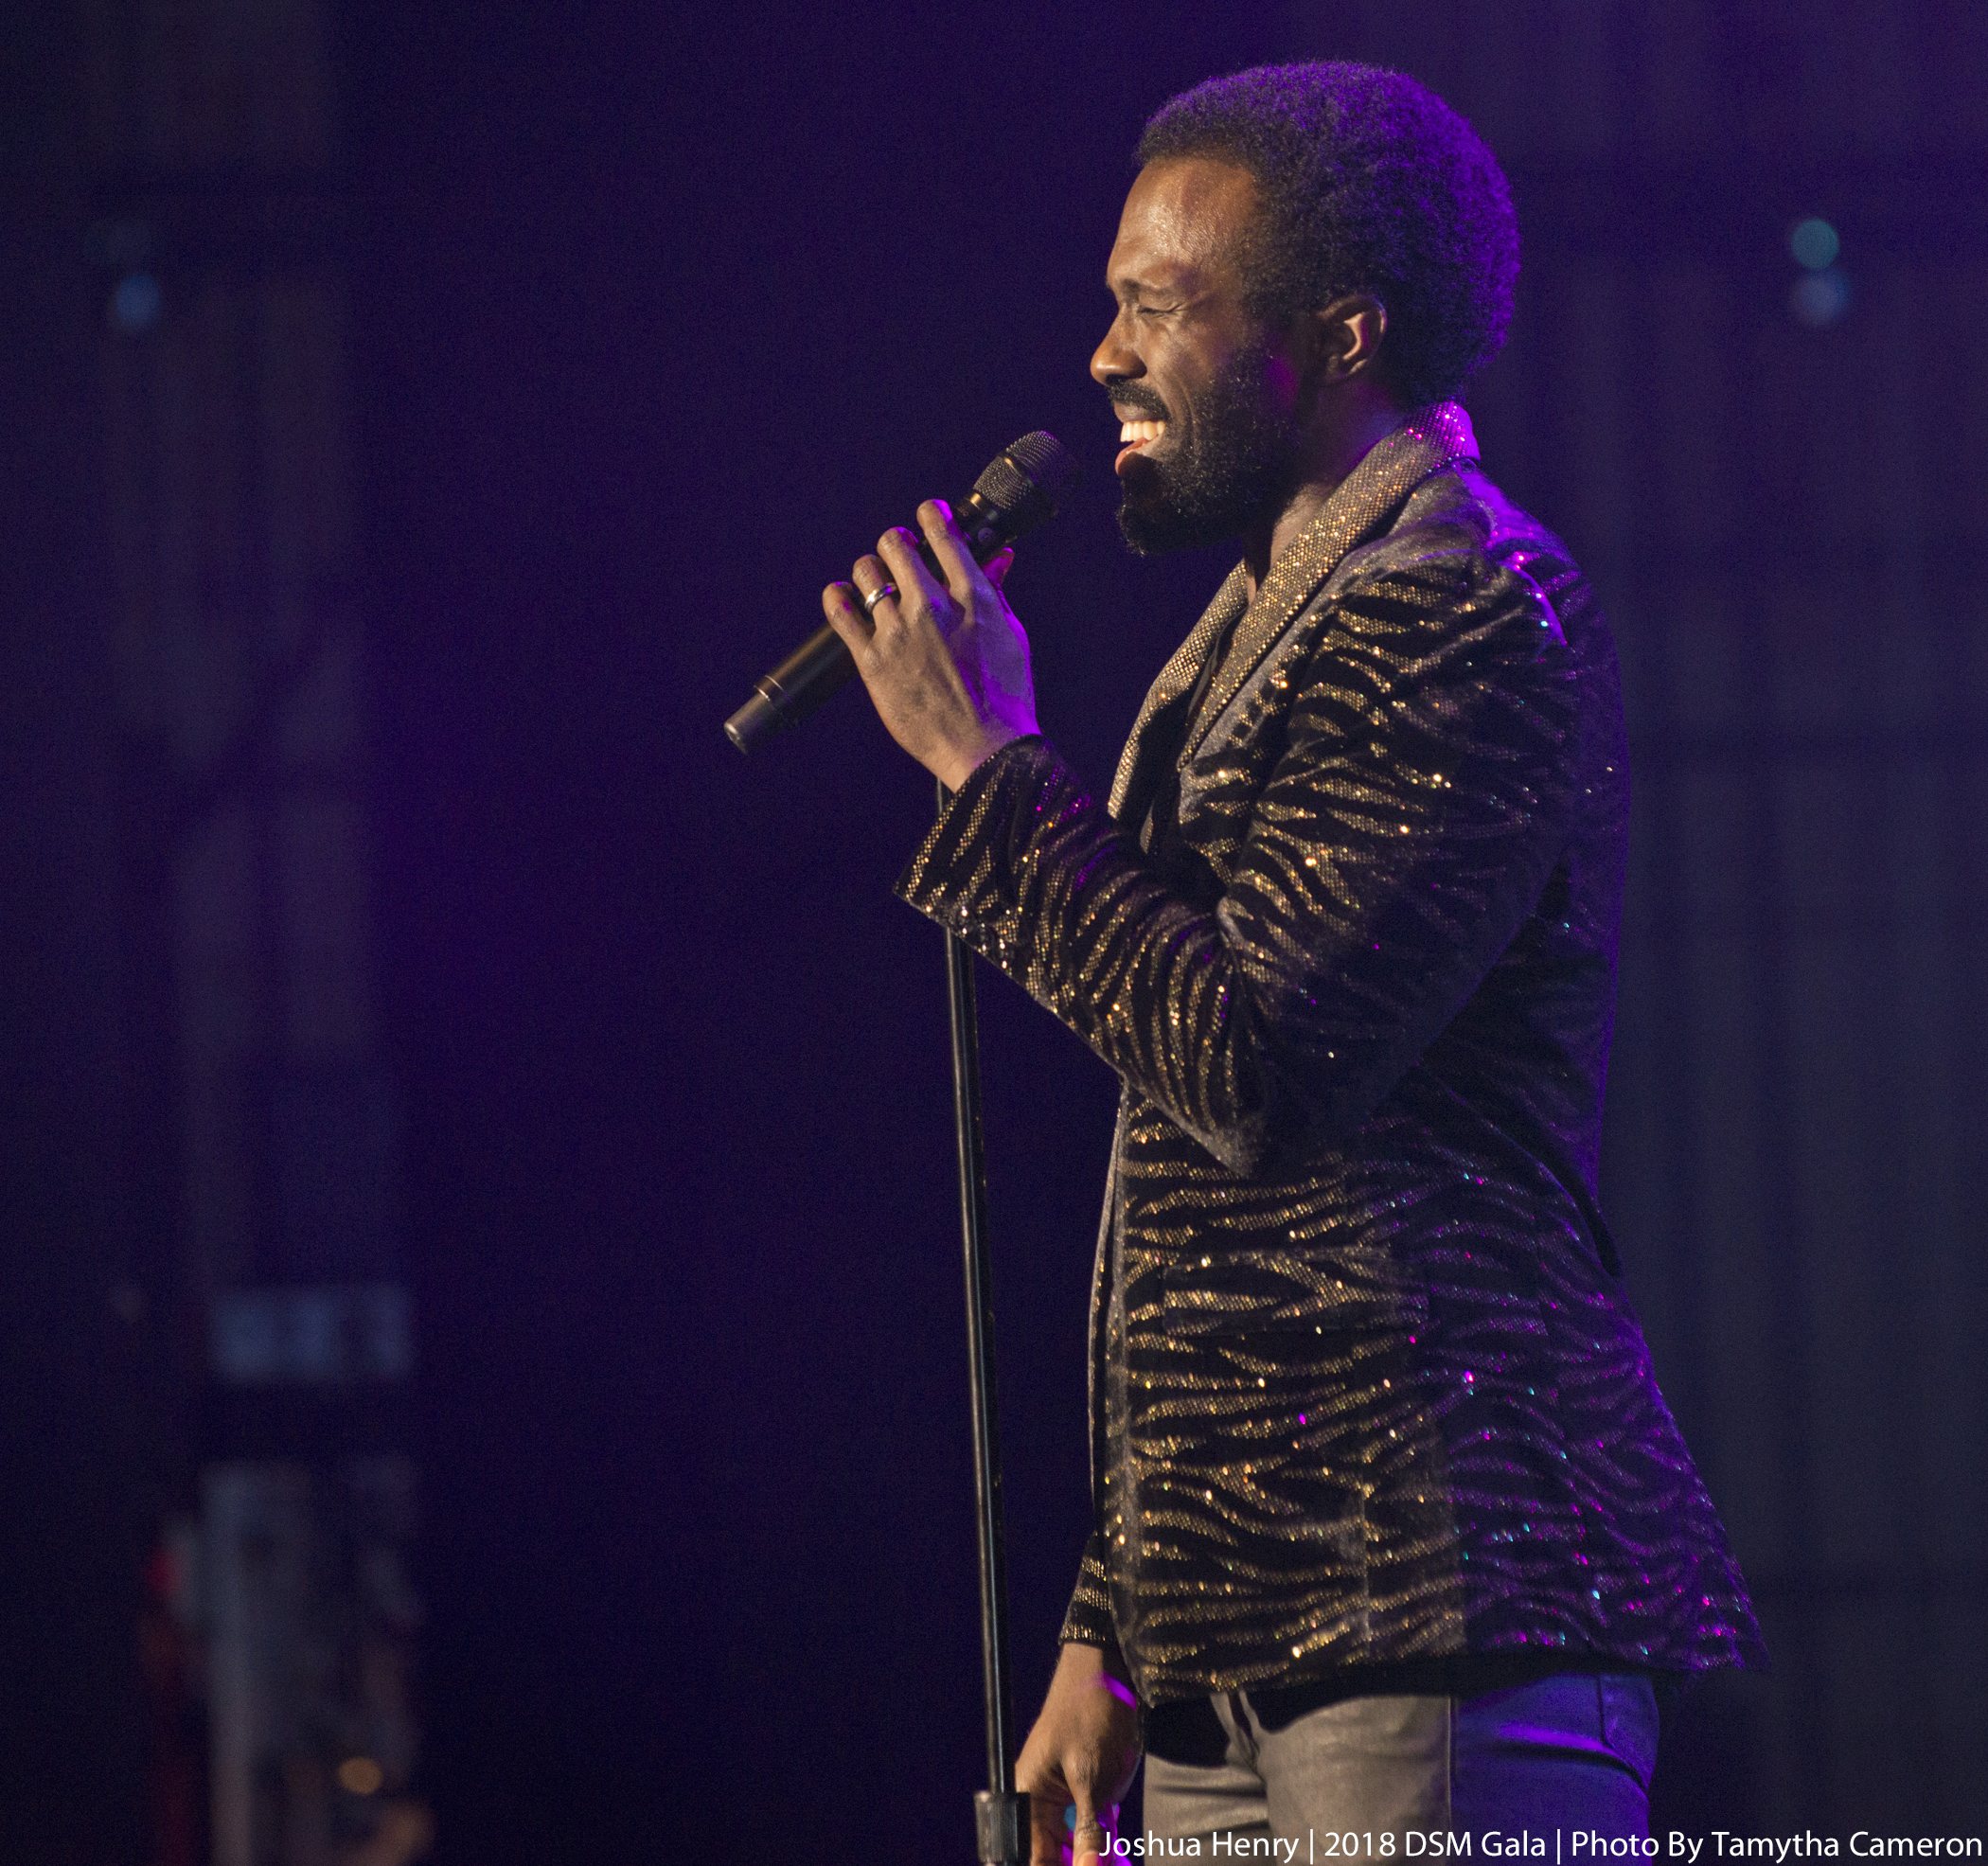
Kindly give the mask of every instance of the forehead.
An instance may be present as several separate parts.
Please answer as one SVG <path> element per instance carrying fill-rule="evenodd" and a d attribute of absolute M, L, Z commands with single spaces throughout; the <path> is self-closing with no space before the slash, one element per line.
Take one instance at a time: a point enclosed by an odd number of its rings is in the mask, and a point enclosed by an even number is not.
<path fill-rule="evenodd" d="M 1164 280 L 1178 285 L 1185 273 L 1210 287 L 1236 276 L 1243 238 L 1253 224 L 1260 209 L 1260 193 L 1254 176 L 1236 164 L 1211 157 L 1194 156 L 1155 161 L 1141 171 L 1128 193 L 1108 265 L 1107 285 L 1117 293 Z"/>

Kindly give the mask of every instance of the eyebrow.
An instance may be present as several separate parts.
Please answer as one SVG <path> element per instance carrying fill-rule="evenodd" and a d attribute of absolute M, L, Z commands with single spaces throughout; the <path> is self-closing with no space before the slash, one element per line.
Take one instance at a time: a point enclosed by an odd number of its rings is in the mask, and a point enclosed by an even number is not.
<path fill-rule="evenodd" d="M 1107 288 L 1119 302 L 1133 304 L 1149 295 L 1184 297 L 1191 294 L 1180 285 L 1163 286 L 1137 278 L 1122 280 L 1114 283 L 1108 278 Z"/>

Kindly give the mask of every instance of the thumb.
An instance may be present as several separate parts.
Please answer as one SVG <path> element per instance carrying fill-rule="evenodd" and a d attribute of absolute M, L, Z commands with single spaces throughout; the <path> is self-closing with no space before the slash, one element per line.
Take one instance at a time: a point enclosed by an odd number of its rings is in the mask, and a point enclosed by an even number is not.
<path fill-rule="evenodd" d="M 1074 1785 L 1074 1794 L 1072 1849 L 1073 1866 L 1100 1866 L 1099 1857 L 1105 1845 L 1106 1837 L 1092 1802 L 1089 1786 Z"/>
<path fill-rule="evenodd" d="M 1015 553 L 1012 547 L 1004 547 L 983 566 L 984 574 L 997 591 L 1003 589 L 1005 577 L 1015 561 Z"/>

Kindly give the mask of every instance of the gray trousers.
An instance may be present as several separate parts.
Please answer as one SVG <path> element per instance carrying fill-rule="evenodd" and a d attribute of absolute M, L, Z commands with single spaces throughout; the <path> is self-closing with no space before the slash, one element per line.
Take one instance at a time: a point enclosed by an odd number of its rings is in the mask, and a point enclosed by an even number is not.
<path fill-rule="evenodd" d="M 1457 1834 L 1485 1835 L 1539 1835 L 1547 1861 L 1555 1857 L 1554 1832 L 1630 1839 L 1648 1835 L 1647 1791 L 1658 1741 L 1658 1711 L 1649 1680 L 1639 1676 L 1570 1673 L 1469 1697 L 1354 1696 L 1305 1713 L 1280 1728 L 1267 1727 L 1246 1692 L 1224 1693 L 1210 1701 L 1227 1742 L 1218 1759 L 1184 1763 L 1148 1754 L 1145 1781 L 1145 1857 L 1254 1857 L 1305 1861 L 1442 1857 L 1429 1836 Z"/>

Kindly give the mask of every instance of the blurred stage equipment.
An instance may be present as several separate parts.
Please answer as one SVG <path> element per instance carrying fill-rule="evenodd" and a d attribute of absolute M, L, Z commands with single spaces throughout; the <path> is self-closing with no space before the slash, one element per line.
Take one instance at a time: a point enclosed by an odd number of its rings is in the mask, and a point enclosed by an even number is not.
<path fill-rule="evenodd" d="M 1024 435 L 985 469 L 967 500 L 959 504 L 954 514 L 979 562 L 985 564 L 1006 546 L 1046 522 L 1081 479 L 1081 468 L 1072 454 L 1049 434 L 1038 431 Z M 724 723 L 726 735 L 742 754 L 749 754 L 776 735 L 801 723 L 855 676 L 855 662 L 831 626 L 825 625 L 756 684 L 756 693 Z M 919 543 L 919 554 L 935 576 L 944 577 L 929 544 Z"/>
<path fill-rule="evenodd" d="M 217 1866 L 398 1866 L 426 1851 L 433 1822 L 412 1789 L 419 1745 L 413 1687 L 421 1608 L 410 1583 L 417 1478 L 407 1449 L 413 1323 L 399 1239 L 399 1104 L 378 1004 L 367 800 L 365 659 L 355 573 L 358 493 L 347 328 L 348 210 L 329 13 L 321 0 L 268 0 L 252 26 L 186 0 L 96 9 L 87 113 L 97 215 L 83 247 L 96 275 L 95 349 L 107 486 L 125 877 L 123 1014 L 141 1036 L 128 1179 L 132 1259 L 112 1298 L 152 1357 L 161 1405 L 157 1545 L 142 1628 L 154 1723 L 152 1858 Z"/>

